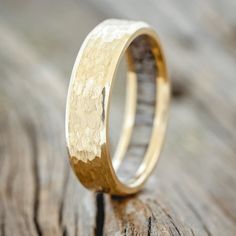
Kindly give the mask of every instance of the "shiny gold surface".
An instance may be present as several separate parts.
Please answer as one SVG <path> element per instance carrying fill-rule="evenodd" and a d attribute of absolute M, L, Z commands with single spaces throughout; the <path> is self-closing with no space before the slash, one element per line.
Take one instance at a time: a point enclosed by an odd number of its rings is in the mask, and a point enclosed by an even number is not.
<path fill-rule="evenodd" d="M 90 189 L 97 191 L 102 191 L 117 195 L 125 195 L 134 193 L 140 190 L 147 178 L 151 173 L 154 168 L 160 153 L 166 126 L 170 90 L 169 85 L 164 58 L 155 32 L 145 23 L 111 19 L 113 20 L 107 20 L 98 25 L 86 38 L 79 52 L 73 69 L 67 98 L 66 121 L 66 137 L 69 153 L 71 165 L 83 185 Z M 131 42 L 141 35 L 146 35 L 149 42 L 158 72 L 156 79 L 156 94 L 155 113 L 152 132 L 149 144 L 142 163 L 137 172 L 134 178 L 124 183 L 117 178 L 115 171 L 119 166 L 126 152 L 134 125 L 134 121 L 136 109 L 137 79 L 136 73 L 134 69 L 134 62 L 128 48 Z M 127 50 L 128 65 L 129 67 L 128 76 L 128 93 L 132 99 L 127 99 L 125 113 L 125 120 L 116 152 L 112 160 L 110 153 L 109 134 L 108 130 L 109 124 L 109 109 L 110 99 L 116 71 L 120 60 Z"/>

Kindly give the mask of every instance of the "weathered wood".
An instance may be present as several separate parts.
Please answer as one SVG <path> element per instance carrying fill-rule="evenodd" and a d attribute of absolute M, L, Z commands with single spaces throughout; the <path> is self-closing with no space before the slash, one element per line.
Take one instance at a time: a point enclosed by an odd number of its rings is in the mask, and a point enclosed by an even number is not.
<path fill-rule="evenodd" d="M 0 235 L 101 235 L 102 231 L 106 235 L 236 235 L 236 196 L 235 119 L 236 97 L 234 93 L 236 69 L 235 19 L 236 3 L 230 0 L 188 1 L 135 1 L 101 1 L 77 2 L 69 0 L 65 1 L 1 2 L 0 13 Z M 115 198 L 105 195 L 96 195 L 84 189 L 78 182 L 69 167 L 65 148 L 64 127 L 64 114 L 67 89 L 72 65 L 78 49 L 87 33 L 99 22 L 108 17 L 133 18 L 147 21 L 156 28 L 164 44 L 173 84 L 173 100 L 170 116 L 170 123 L 163 154 L 156 170 L 141 193 L 128 198 Z"/>

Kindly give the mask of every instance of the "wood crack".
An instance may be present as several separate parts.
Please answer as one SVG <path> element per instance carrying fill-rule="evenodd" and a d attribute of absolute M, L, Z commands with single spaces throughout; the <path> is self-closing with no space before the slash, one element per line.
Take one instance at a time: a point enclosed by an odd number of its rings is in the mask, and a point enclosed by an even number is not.
<path fill-rule="evenodd" d="M 36 137 L 37 137 L 35 130 L 35 129 L 32 123 L 28 122 L 29 123 L 25 123 L 25 129 L 27 132 L 29 139 L 31 143 L 32 154 L 33 162 L 34 183 L 35 188 L 34 192 L 34 196 L 33 215 L 33 220 L 35 227 L 36 232 L 38 236 L 42 236 L 43 235 L 38 219 L 39 206 L 40 196 L 40 188 L 39 169 L 37 160 L 38 158 L 38 150 Z"/>
<path fill-rule="evenodd" d="M 65 225 L 63 225 L 63 216 L 64 206 L 64 202 L 66 194 L 66 191 L 69 180 L 69 169 L 67 164 L 65 167 L 65 175 L 63 185 L 63 189 L 62 193 L 61 200 L 59 208 L 59 216 L 58 218 L 59 228 L 61 228 L 62 234 L 63 236 L 66 235 L 67 235 L 67 229 Z"/>
<path fill-rule="evenodd" d="M 166 209 L 159 204 L 156 200 L 152 201 L 154 202 L 154 204 L 159 206 L 161 211 L 163 211 L 163 213 L 164 213 L 166 217 L 168 217 L 170 224 L 173 225 L 174 228 L 178 235 L 181 236 L 180 230 L 179 230 L 177 226 L 174 222 L 174 220 L 171 216 L 166 210 Z M 150 211 L 154 220 L 155 219 L 157 218 L 154 216 L 152 208 L 148 205 L 147 206 Z M 172 235 L 174 236 L 175 235 L 172 231 L 171 227 L 169 227 L 169 231 L 168 232 Z M 148 226 L 148 231 L 149 229 L 149 224 Z M 149 218 L 151 218 L 150 216 Z M 150 219 L 149 220 L 150 222 Z"/>
<path fill-rule="evenodd" d="M 96 196 L 96 208 L 97 206 L 96 220 L 95 235 L 97 236 L 101 236 L 103 235 L 103 231 L 105 216 L 105 209 L 104 194 L 100 193 L 97 193 Z"/>
<path fill-rule="evenodd" d="M 181 234 L 178 228 L 175 224 L 173 219 L 169 213 L 167 212 L 165 208 L 161 207 L 161 208 L 167 217 L 168 217 L 171 224 L 174 228 L 179 236 L 181 236 Z M 171 229 L 170 227 L 171 234 L 172 233 L 173 233 Z"/>
<path fill-rule="evenodd" d="M 152 224 L 152 219 L 151 215 L 148 219 L 148 236 L 151 236 Z"/>

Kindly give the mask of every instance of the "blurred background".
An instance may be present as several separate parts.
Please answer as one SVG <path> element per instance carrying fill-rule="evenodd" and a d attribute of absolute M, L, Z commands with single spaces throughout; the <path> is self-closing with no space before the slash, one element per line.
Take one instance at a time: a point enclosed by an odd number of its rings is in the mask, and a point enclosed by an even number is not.
<path fill-rule="evenodd" d="M 0 0 L 0 223 L 1 235 L 99 235 L 103 233 L 107 235 L 163 235 L 236 235 L 236 92 L 236 0 L 148 0 L 144 1 L 124 0 L 117 1 L 105 0 L 56 0 L 47 1 L 25 0 Z M 146 21 L 156 29 L 160 38 L 166 55 L 172 86 L 172 101 L 168 132 L 160 163 L 140 195 L 124 200 L 111 198 L 107 196 L 96 196 L 86 190 L 78 183 L 69 167 L 65 146 L 64 127 L 64 116 L 67 90 L 72 67 L 78 51 L 85 37 L 98 23 L 107 18 L 121 18 Z"/>

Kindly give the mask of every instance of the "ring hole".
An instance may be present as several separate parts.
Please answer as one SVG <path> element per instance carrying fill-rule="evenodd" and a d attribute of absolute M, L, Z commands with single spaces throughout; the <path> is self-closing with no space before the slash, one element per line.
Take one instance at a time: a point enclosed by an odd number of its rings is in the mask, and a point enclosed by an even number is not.
<path fill-rule="evenodd" d="M 116 78 L 113 89 L 110 108 L 110 124 L 111 154 L 113 158 L 113 164 L 119 179 L 123 182 L 126 182 L 133 178 L 139 167 L 140 167 L 148 147 L 152 132 L 155 109 L 156 101 L 156 86 L 157 70 L 156 61 L 153 54 L 149 36 L 143 35 L 136 38 L 130 45 L 125 56 L 119 65 Z M 126 58 L 128 63 L 124 63 Z"/>
<path fill-rule="evenodd" d="M 109 129 L 110 135 L 110 143 L 111 155 L 113 158 L 120 138 L 121 136 L 121 132 L 124 121 L 125 103 L 127 94 L 126 85 L 127 73 L 128 69 L 127 65 L 126 58 L 123 57 L 119 65 L 119 66 L 114 84 L 114 88 L 113 88 L 111 101 L 110 108 L 110 125 Z"/>

